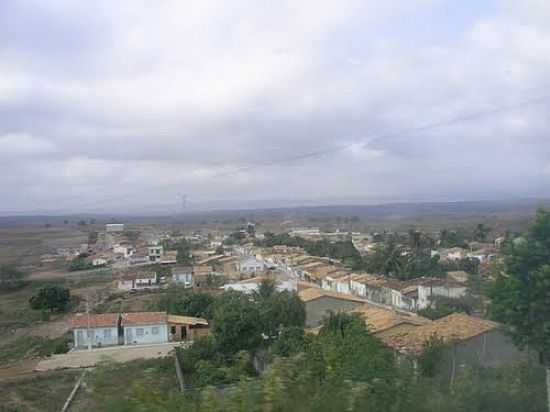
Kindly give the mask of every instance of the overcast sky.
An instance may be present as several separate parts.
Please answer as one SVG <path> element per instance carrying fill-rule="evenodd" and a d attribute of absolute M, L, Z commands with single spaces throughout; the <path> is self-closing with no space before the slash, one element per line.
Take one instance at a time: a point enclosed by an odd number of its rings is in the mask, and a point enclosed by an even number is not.
<path fill-rule="evenodd" d="M 357 0 L 220 1 L 94 0 L 1 0 L 0 5 L 0 211 L 173 211 L 179 207 L 177 197 L 186 192 L 190 208 L 410 201 L 438 201 L 550 196 L 550 0 Z M 418 126 L 439 125 L 425 130 Z"/>

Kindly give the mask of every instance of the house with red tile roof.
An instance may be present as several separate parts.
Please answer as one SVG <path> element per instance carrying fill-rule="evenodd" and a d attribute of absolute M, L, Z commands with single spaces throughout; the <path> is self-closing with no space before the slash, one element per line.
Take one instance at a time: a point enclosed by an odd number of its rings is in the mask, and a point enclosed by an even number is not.
<path fill-rule="evenodd" d="M 121 317 L 121 326 L 123 330 L 124 340 L 124 345 L 150 344 L 164 343 L 169 341 L 168 326 L 168 316 L 166 312 L 137 312 L 135 313 L 124 313 Z"/>
<path fill-rule="evenodd" d="M 99 347 L 119 345 L 119 320 L 120 316 L 118 313 L 96 314 L 76 313 L 71 320 L 71 326 L 73 331 L 74 343 L 74 348 L 81 349 L 87 348 L 89 344 L 92 347 Z"/>

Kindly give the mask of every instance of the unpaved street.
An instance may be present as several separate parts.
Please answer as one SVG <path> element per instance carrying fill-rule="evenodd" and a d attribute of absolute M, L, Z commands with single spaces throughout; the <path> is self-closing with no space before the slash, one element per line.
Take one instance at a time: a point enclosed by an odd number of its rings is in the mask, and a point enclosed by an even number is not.
<path fill-rule="evenodd" d="M 175 347 L 181 345 L 181 342 L 163 344 L 134 346 L 120 346 L 108 348 L 95 349 L 91 351 L 82 350 L 70 352 L 65 354 L 52 356 L 39 362 L 35 369 L 37 371 L 42 371 L 69 368 L 79 368 L 92 367 L 104 360 L 110 360 L 116 362 L 125 362 L 137 359 L 149 359 L 166 357 L 173 351 Z"/>

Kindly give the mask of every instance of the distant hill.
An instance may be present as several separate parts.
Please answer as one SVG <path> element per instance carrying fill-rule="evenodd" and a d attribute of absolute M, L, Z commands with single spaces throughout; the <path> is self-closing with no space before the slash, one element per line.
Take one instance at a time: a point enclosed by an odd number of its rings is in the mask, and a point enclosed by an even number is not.
<path fill-rule="evenodd" d="M 510 216 L 523 217 L 532 216 L 539 207 L 550 208 L 550 199 L 524 199 L 518 200 L 442 202 L 408 203 L 395 203 L 375 205 L 336 205 L 281 208 L 243 209 L 233 210 L 216 210 L 201 212 L 190 212 L 180 215 L 160 216 L 112 215 L 102 214 L 94 215 L 90 214 L 61 216 L 36 215 L 32 216 L 0 216 L 0 227 L 11 227 L 19 225 L 40 224 L 62 224 L 67 219 L 73 223 L 83 219 L 88 221 L 94 217 L 99 224 L 114 221 L 133 223 L 161 224 L 166 223 L 185 223 L 196 224 L 205 221 L 211 222 L 212 220 L 233 218 L 258 219 L 262 217 L 279 218 L 291 217 L 296 218 L 328 218 L 340 216 L 345 217 L 357 216 L 362 219 L 379 220 L 393 220 L 435 217 L 463 218 L 467 217 L 494 216 Z"/>

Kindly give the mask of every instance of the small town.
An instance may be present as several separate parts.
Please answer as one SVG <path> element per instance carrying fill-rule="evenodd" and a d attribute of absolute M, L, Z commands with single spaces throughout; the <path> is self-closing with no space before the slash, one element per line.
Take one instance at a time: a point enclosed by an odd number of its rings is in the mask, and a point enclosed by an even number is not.
<path fill-rule="evenodd" d="M 535 226 L 525 233 L 498 230 L 484 223 L 472 224 L 470 229 L 443 229 L 438 232 L 408 231 L 363 232 L 360 218 L 327 219 L 322 230 L 315 226 L 293 226 L 291 221 L 280 222 L 278 232 L 266 230 L 261 222 L 239 219 L 234 229 L 216 229 L 217 224 L 191 225 L 189 230 L 133 223 L 66 222 L 37 229 L 45 233 L 77 231 L 85 242 L 72 244 L 68 237 L 63 246 L 29 259 L 27 267 L 2 266 L 2 314 L 26 291 L 33 291 L 27 299 L 30 321 L 5 322 L 1 350 L 0 382 L 16 382 L 27 377 L 77 373 L 77 391 L 66 393 L 74 410 L 97 406 L 97 399 L 88 399 L 81 385 L 100 369 L 107 371 L 141 364 L 169 369 L 174 390 L 192 397 L 198 388 L 222 388 L 237 385 L 240 379 L 259 379 L 278 370 L 274 358 L 288 359 L 323 338 L 331 328 L 361 327 L 365 346 L 389 356 L 401 366 L 392 373 L 418 375 L 447 386 L 459 381 L 466 368 L 486 368 L 498 370 L 524 364 L 538 365 L 538 353 L 527 346 L 518 346 L 492 311 L 496 286 L 509 266 L 510 253 L 528 243 Z M 550 227 L 550 212 L 539 210 L 534 224 L 546 234 Z M 346 341 L 326 343 L 326 351 L 334 344 L 347 346 Z M 364 362 L 373 361 L 371 352 Z"/>
<path fill-rule="evenodd" d="M 1 0 L 0 5 L 0 412 L 550 412 L 550 0 L 302 0 L 298 1 L 204 0 Z"/>

